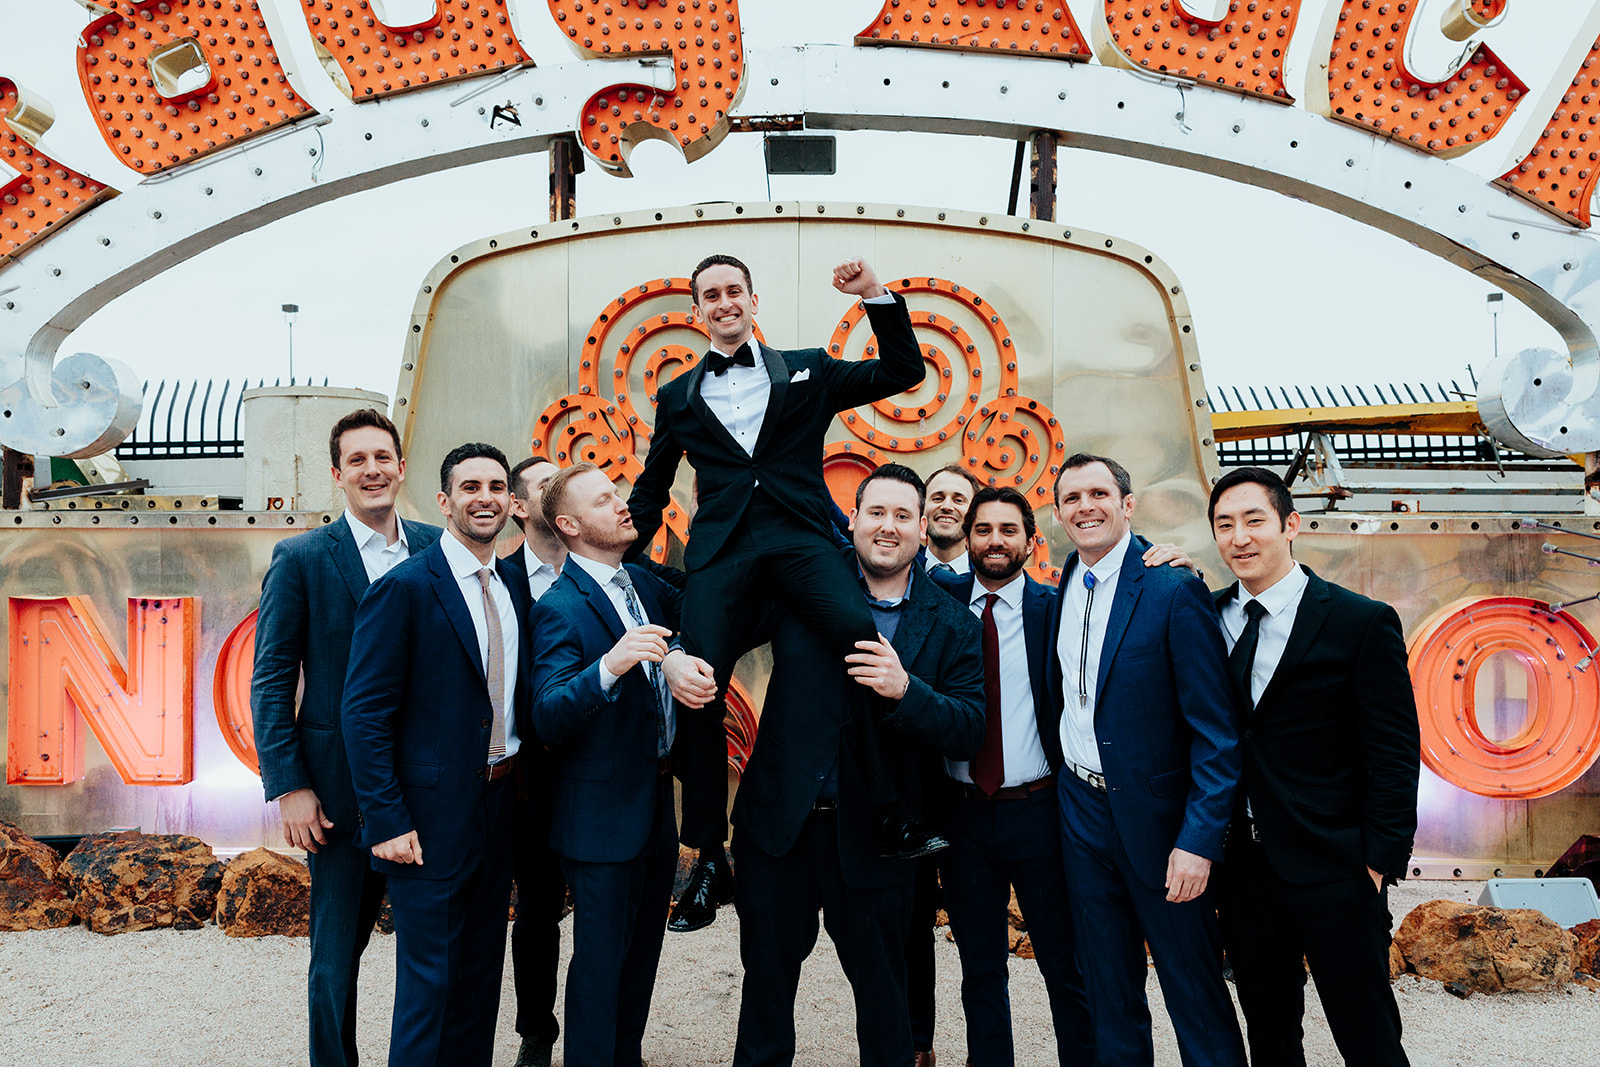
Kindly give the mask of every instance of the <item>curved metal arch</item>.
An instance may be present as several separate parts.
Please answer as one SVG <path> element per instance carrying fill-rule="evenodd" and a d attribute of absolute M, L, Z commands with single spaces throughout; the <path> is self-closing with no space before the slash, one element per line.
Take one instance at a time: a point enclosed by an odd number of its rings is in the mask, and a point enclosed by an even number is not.
<path fill-rule="evenodd" d="M 1041 128 L 1059 131 L 1065 145 L 1190 169 L 1295 196 L 1401 238 L 1511 292 L 1559 331 L 1569 353 L 1522 352 L 1492 370 L 1479 400 L 1487 422 L 1504 441 L 1531 451 L 1560 454 L 1600 450 L 1600 351 L 1594 326 L 1600 315 L 1600 264 L 1595 237 L 1567 226 L 1459 164 L 1421 154 L 1376 135 L 1293 107 L 1140 72 L 1005 56 L 824 45 L 750 50 L 751 85 L 742 110 L 752 114 L 804 114 L 811 128 L 947 133 L 1015 139 Z M 0 366 L 0 382 L 19 378 L 6 397 L 52 425 L 60 420 L 40 398 L 71 396 L 53 376 L 55 352 L 69 333 L 112 299 L 191 255 L 305 208 L 431 171 L 546 149 L 593 93 L 645 70 L 640 63 L 600 60 L 516 70 L 477 82 L 421 90 L 398 98 L 344 107 L 139 184 L 0 270 Z M 489 94 L 518 104 L 522 126 L 490 125 Z"/>

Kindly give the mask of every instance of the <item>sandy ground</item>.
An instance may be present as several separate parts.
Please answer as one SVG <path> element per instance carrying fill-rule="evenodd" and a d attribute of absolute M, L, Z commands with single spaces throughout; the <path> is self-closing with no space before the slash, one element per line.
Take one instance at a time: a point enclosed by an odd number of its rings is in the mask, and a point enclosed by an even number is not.
<path fill-rule="evenodd" d="M 90 1063 L 116 1065 L 228 1064 L 232 1067 L 273 1067 L 305 1062 L 304 1008 L 305 938 L 229 939 L 213 926 L 193 932 L 150 932 L 105 937 L 76 926 L 54 931 L 0 933 L 0 1063 L 38 1067 Z M 1576 987 L 1553 993 L 1455 999 L 1436 983 L 1407 976 L 1395 985 L 1411 1061 L 1421 1067 L 1600 1062 L 1591 1042 L 1600 1029 L 1600 993 Z M 695 1067 L 731 1063 L 742 973 L 737 950 L 738 917 L 730 907 L 707 931 L 667 938 L 644 1059 L 653 1067 Z M 831 944 L 824 933 L 804 973 L 796 1010 L 800 1066 L 831 1067 L 855 1062 L 853 1003 Z M 369 948 L 361 979 L 360 1047 L 365 1062 L 381 1065 L 387 1053 L 394 970 L 394 939 L 379 936 Z M 1015 960 L 1011 980 L 1019 1066 L 1055 1062 L 1042 980 L 1032 961 Z M 937 1048 L 948 1067 L 959 1067 L 965 1053 L 956 947 L 935 933 L 939 1008 Z M 1482 883 L 1426 882 L 1403 885 L 1391 898 L 1397 918 L 1421 901 L 1443 897 L 1475 903 Z M 1306 1020 L 1308 1062 L 1314 1066 L 1340 1064 L 1314 996 Z M 1149 984 L 1158 1066 L 1177 1067 L 1179 1060 L 1153 972 Z M 501 1001 L 495 1064 L 511 1065 L 517 1050 L 509 970 Z M 570 953 L 570 919 L 564 923 L 564 956 Z"/>

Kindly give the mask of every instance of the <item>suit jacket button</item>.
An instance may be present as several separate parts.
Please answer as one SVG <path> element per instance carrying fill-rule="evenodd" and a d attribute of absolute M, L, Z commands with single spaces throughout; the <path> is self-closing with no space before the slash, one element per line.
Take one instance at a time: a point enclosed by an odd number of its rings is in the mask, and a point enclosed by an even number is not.
<path fill-rule="evenodd" d="M 481 720 L 481 727 L 488 730 L 491 726 L 491 720 L 487 718 Z"/>
<path fill-rule="evenodd" d="M 1248 740 L 1253 738 L 1253 730 L 1246 729 L 1243 734 L 1243 737 Z"/>
<path fill-rule="evenodd" d="M 816 774 L 816 780 L 820 782 L 825 780 L 826 774 Z"/>
<path fill-rule="evenodd" d="M 475 771 L 475 776 L 481 779 L 485 777 L 486 773 L 486 769 L 481 767 Z"/>

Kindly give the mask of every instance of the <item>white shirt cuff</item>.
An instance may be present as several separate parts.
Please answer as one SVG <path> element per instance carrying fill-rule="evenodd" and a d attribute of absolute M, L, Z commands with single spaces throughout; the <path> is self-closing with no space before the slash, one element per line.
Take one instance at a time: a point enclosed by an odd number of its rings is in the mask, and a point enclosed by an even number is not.
<path fill-rule="evenodd" d="M 601 688 L 603 692 L 609 694 L 615 686 L 619 677 L 608 670 L 602 657 L 597 663 Z"/>
<path fill-rule="evenodd" d="M 886 293 L 880 296 L 869 298 L 863 298 L 862 302 L 865 304 L 890 304 L 894 302 L 894 293 Z"/>

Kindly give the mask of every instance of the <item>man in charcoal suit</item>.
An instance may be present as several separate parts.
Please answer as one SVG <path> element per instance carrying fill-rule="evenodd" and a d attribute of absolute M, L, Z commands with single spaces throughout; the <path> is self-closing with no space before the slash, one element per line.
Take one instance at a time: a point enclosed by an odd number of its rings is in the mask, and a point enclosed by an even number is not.
<path fill-rule="evenodd" d="M 440 529 L 400 518 L 394 506 L 406 472 L 398 431 L 388 418 L 374 409 L 357 409 L 334 424 L 329 439 L 333 477 L 345 499 L 345 512 L 333 522 L 277 543 L 262 585 L 251 688 L 253 723 L 265 796 L 278 804 L 286 845 L 306 850 L 311 879 L 308 989 L 310 1067 L 345 1067 L 356 1063 L 356 993 L 359 964 L 384 896 L 384 877 L 372 869 L 369 852 L 356 844 L 356 804 L 340 721 L 356 610 L 369 585 L 395 565 L 435 544 Z M 296 692 L 304 676 L 304 694 L 296 715 Z"/>

